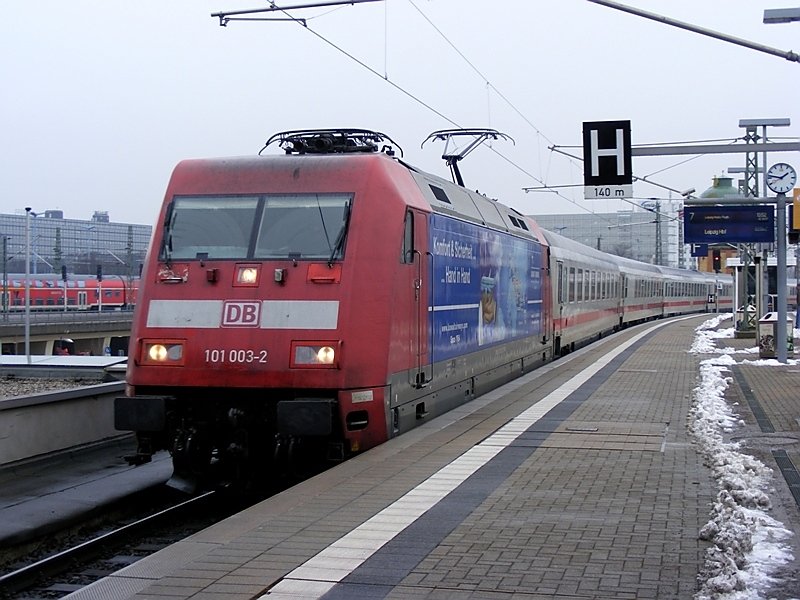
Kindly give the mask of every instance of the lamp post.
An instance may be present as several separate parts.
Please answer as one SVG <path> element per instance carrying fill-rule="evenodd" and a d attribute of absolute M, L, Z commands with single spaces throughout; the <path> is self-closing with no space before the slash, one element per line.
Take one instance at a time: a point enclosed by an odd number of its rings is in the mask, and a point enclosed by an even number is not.
<path fill-rule="evenodd" d="M 2 236 L 3 252 L 3 275 L 2 298 L 3 320 L 8 321 L 9 301 L 10 301 L 8 287 L 8 242 L 9 236 Z"/>
<path fill-rule="evenodd" d="M 25 275 L 25 304 L 24 327 L 24 342 L 27 365 L 31 363 L 30 346 L 30 260 L 31 256 L 30 247 L 30 219 L 32 210 L 31 207 L 25 207 L 26 215 L 26 236 L 25 234 L 26 246 Z"/>
<path fill-rule="evenodd" d="M 763 15 L 763 24 L 776 24 L 800 21 L 800 8 L 784 8 L 780 9 L 765 9 Z"/>
<path fill-rule="evenodd" d="M 776 24 L 794 22 L 800 21 L 800 6 L 793 8 L 765 9 L 763 15 L 763 24 Z M 798 287 L 797 296 L 798 303 L 796 307 L 794 326 L 800 326 L 800 287 Z M 800 260 L 800 244 L 797 244 L 795 252 L 796 263 L 795 270 L 796 286 L 799 271 L 798 260 Z M 780 238 L 785 238 L 785 229 L 780 231 Z M 780 214 L 780 205 L 786 201 L 779 198 L 778 202 Z M 779 218 L 779 225 L 786 223 Z M 783 348 L 783 339 L 781 338 L 780 348 Z M 785 360 L 781 361 L 779 356 L 779 362 L 786 362 Z M 781 255 L 779 246 L 779 257 Z"/>

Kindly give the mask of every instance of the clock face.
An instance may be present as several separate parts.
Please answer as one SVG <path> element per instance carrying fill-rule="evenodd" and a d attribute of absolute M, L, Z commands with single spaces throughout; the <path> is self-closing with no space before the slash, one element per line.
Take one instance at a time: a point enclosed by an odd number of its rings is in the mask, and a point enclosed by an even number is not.
<path fill-rule="evenodd" d="M 777 163 L 768 169 L 767 174 L 767 185 L 774 193 L 786 193 L 792 190 L 797 181 L 797 176 L 793 167 L 785 163 Z"/>

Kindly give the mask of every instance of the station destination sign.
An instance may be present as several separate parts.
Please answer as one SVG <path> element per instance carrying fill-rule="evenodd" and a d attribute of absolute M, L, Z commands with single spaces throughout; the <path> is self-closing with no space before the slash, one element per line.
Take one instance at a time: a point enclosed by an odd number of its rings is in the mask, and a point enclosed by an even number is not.
<path fill-rule="evenodd" d="M 725 207 L 719 206 L 688 206 L 684 208 L 684 243 L 703 244 L 728 243 L 774 243 L 774 231 L 775 225 L 774 206 L 770 205 L 746 206 L 738 205 Z"/>
<path fill-rule="evenodd" d="M 584 188 L 584 199 L 614 199 L 633 197 L 632 180 L 631 121 L 583 122 Z"/>

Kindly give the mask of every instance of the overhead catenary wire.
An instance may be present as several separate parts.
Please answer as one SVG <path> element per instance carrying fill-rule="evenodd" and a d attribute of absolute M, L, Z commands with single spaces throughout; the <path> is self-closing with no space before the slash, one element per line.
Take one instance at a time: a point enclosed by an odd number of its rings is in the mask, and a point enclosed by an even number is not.
<path fill-rule="evenodd" d="M 359 58 L 308 25 L 308 21 L 319 16 L 302 19 L 291 14 L 290 10 L 298 8 L 306 8 L 310 5 L 281 8 L 272 3 L 270 9 L 256 9 L 252 11 L 236 11 L 225 13 L 215 13 L 211 16 L 220 18 L 220 24 L 224 25 L 224 21 L 233 20 L 226 16 L 232 14 L 244 14 L 261 10 L 282 13 L 290 20 L 300 25 L 320 40 L 385 82 L 410 99 L 457 128 L 464 128 L 461 124 L 395 81 L 389 75 L 386 66 L 388 59 L 384 57 L 384 74 L 382 74 Z M 419 8 L 412 0 L 407 0 L 414 8 L 473 70 L 482 78 L 488 88 L 490 88 L 541 137 L 550 142 L 551 140 L 502 93 L 487 78 L 447 37 Z M 491 145 L 487 147 L 503 160 L 523 174 L 545 187 L 552 193 L 590 214 L 601 215 L 563 194 L 498 150 Z M 317 3 L 318 6 L 338 4 L 349 4 L 349 2 L 335 2 L 330 3 Z M 671 190 L 654 182 L 639 178 L 647 183 Z M 560 153 L 577 161 L 582 160 L 564 152 Z M 355 0 L 363 3 L 376 0 Z M 557 146 L 550 146 L 551 153 Z M 236 20 L 258 20 L 244 18 Z M 384 19 L 388 24 L 388 16 Z"/>
<path fill-rule="evenodd" d="M 414 0 L 408 0 L 409 3 L 430 25 L 485 83 L 487 89 L 491 89 L 521 118 L 541 137 L 554 146 L 550 148 L 552 157 L 552 150 L 557 146 L 541 130 L 498 89 L 490 82 L 488 77 L 477 68 L 473 63 L 415 3 Z M 551 186 L 547 184 L 540 178 L 534 176 L 498 151 L 493 146 L 489 146 L 492 151 L 531 178 L 542 184 L 543 188 L 557 195 L 591 214 L 598 214 L 557 191 L 556 187 L 580 187 L 576 186 Z M 640 181 L 672 192 L 681 193 L 669 187 L 649 180 L 648 178 L 701 157 L 703 155 L 698 155 L 683 160 L 644 176 L 634 178 Z M 565 153 L 561 153 L 570 159 L 570 163 L 582 166 L 582 160 Z M 710 142 L 719 141 L 730 141 L 729 137 L 721 140 L 706 140 Z M 624 198 L 628 204 L 638 205 Z M 658 143 L 650 145 L 669 145 L 666 143 Z M 530 188 L 525 188 L 525 191 L 530 191 Z M 683 142 L 687 143 L 699 143 L 697 142 Z"/>
<path fill-rule="evenodd" d="M 301 19 L 291 14 L 286 10 L 275 6 L 275 10 L 284 13 L 288 19 L 297 23 L 316 37 L 360 66 L 377 77 L 382 79 L 394 88 L 417 103 L 456 127 L 463 128 L 463 126 L 391 79 L 388 74 L 382 75 L 375 69 L 323 35 L 309 26 L 307 21 L 312 19 Z M 522 173 L 539 183 L 546 186 L 545 182 L 511 159 L 500 152 L 495 148 L 490 146 L 489 149 L 502 159 Z M 607 220 L 599 214 L 582 205 L 578 202 L 556 190 L 550 190 L 556 195 L 586 212 Z M 548 139 L 526 118 L 529 123 L 536 131 L 538 135 Z M 211 16 L 219 16 L 222 22 L 222 17 L 218 13 Z M 256 20 L 254 19 L 241 19 L 245 20 Z"/>

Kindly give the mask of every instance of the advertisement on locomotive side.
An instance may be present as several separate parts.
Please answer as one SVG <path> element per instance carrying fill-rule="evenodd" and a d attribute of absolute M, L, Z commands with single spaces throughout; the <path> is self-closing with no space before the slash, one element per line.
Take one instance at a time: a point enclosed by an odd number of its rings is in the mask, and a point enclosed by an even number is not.
<path fill-rule="evenodd" d="M 520 238 L 440 215 L 433 215 L 430 229 L 433 266 L 433 283 L 429 300 L 433 341 L 433 360 L 439 361 L 477 350 L 483 347 L 541 333 L 542 318 L 541 248 L 537 241 Z"/>

